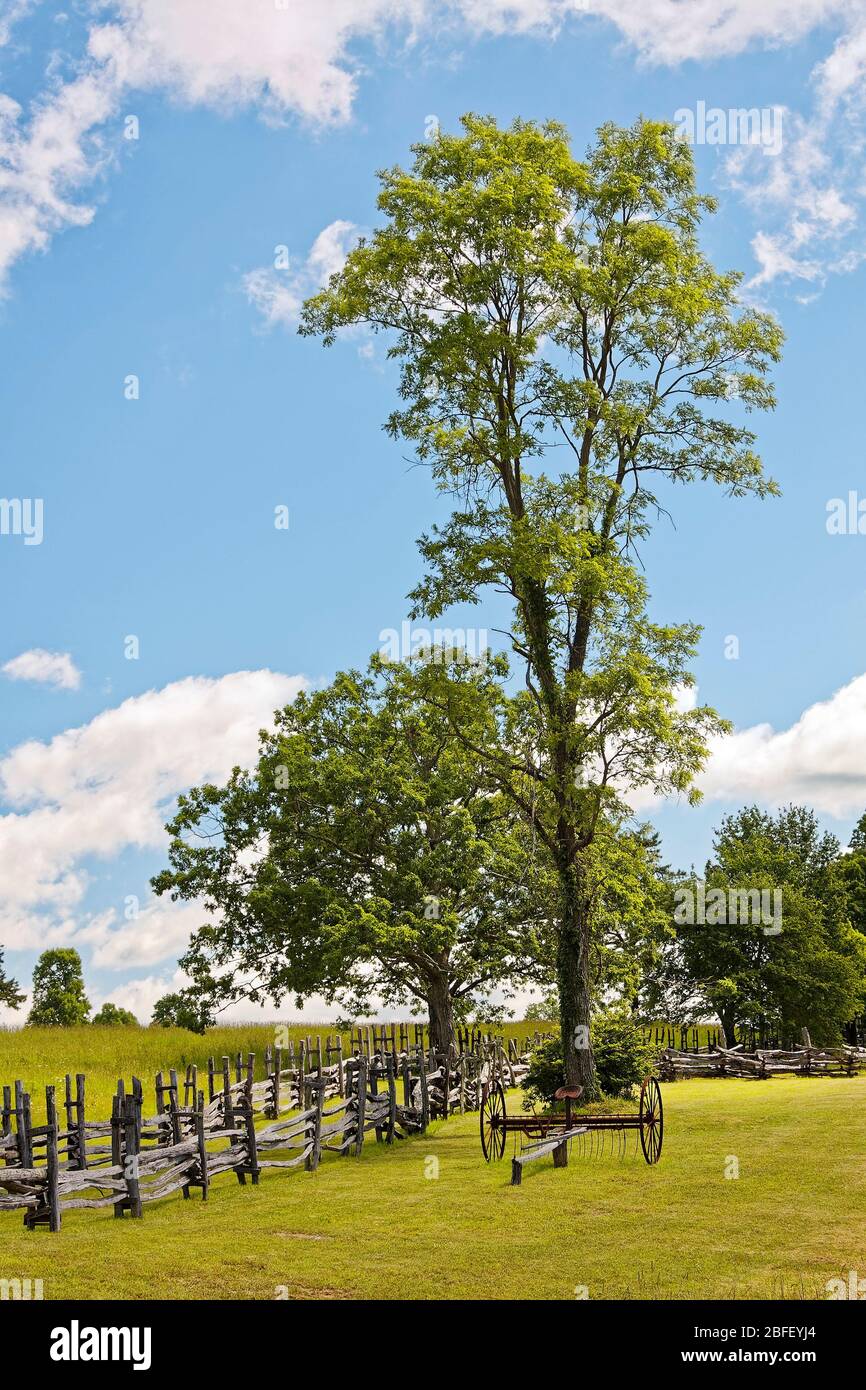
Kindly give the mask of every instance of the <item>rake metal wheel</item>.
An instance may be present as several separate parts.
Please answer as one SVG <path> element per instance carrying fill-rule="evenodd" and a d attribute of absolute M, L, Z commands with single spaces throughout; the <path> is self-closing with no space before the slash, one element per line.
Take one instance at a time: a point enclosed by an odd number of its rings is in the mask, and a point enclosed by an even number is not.
<path fill-rule="evenodd" d="M 658 1162 L 662 1150 L 664 1119 L 661 1093 L 657 1080 L 653 1077 L 646 1078 L 641 1086 L 639 1111 L 640 1123 L 640 1141 L 645 1160 L 650 1166 Z"/>
<path fill-rule="evenodd" d="M 505 1092 L 501 1084 L 493 1081 L 485 1089 L 480 1112 L 480 1133 L 482 1149 L 485 1158 L 488 1162 L 500 1160 L 504 1156 L 506 1144 L 505 1122 L 506 1112 Z"/>

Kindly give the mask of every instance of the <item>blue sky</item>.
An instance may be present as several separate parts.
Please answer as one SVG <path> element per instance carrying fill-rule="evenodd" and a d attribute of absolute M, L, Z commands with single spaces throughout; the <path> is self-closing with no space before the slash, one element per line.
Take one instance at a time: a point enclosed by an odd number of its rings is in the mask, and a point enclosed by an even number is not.
<path fill-rule="evenodd" d="M 440 509 L 428 479 L 380 429 L 395 393 L 382 342 L 350 337 L 328 352 L 295 334 L 296 307 L 359 230 L 375 224 L 376 168 L 405 159 L 434 119 L 452 129 L 464 110 L 562 120 L 581 152 L 599 123 L 706 108 L 765 108 L 779 124 L 779 152 L 738 144 L 695 146 L 701 185 L 722 201 L 703 238 L 715 263 L 744 270 L 748 297 L 779 315 L 788 336 L 774 415 L 756 421 L 760 450 L 784 497 L 762 503 L 728 501 L 708 487 L 683 493 L 644 551 L 656 614 L 705 625 L 697 673 L 701 696 L 735 722 L 738 731 L 710 764 L 703 808 L 653 808 L 671 862 L 701 864 L 720 814 L 746 801 L 809 801 L 844 841 L 866 802 L 866 536 L 827 534 L 827 502 L 866 488 L 861 420 L 866 5 L 860 0 L 768 0 L 766 5 L 604 1 L 288 0 L 52 4 L 0 2 L 0 387 L 5 499 L 43 499 L 43 542 L 0 534 L 3 619 L 0 629 L 0 942 L 23 984 L 45 943 L 78 945 L 92 999 L 125 1002 L 143 1016 L 170 985 L 196 910 L 151 903 L 147 879 L 165 861 L 161 825 L 177 791 L 253 755 L 256 730 L 300 684 L 365 661 L 385 628 L 398 627 L 419 568 L 414 539 Z M 466 621 L 496 626 L 494 602 Z M 288 247 L 289 269 L 273 268 L 278 246 Z M 278 506 L 289 508 L 288 530 L 273 526 Z M 725 658 L 728 637 L 739 639 L 739 659 Z"/>

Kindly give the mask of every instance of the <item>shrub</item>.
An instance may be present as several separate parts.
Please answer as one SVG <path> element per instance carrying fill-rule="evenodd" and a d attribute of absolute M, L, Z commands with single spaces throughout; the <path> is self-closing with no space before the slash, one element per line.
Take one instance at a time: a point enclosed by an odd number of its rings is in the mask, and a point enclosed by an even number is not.
<path fill-rule="evenodd" d="M 630 1014 L 617 1010 L 595 1016 L 591 1023 L 591 1038 L 596 1069 L 602 1093 L 609 1098 L 628 1096 L 653 1068 L 656 1054 L 651 1043 L 644 1041 L 642 1030 Z M 556 1089 L 563 1084 L 563 1056 L 561 1040 L 558 1036 L 541 1045 L 532 1055 L 529 1072 L 523 1086 L 531 1099 L 549 1105 Z"/>

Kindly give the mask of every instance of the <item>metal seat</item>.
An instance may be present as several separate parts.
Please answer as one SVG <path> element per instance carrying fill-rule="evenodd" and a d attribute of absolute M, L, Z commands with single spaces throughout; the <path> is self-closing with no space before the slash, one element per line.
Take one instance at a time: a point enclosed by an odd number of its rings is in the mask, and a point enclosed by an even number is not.
<path fill-rule="evenodd" d="M 579 1100 L 583 1092 L 583 1087 L 579 1085 L 575 1086 L 563 1086 L 558 1088 L 554 1093 L 553 1099 L 557 1101 L 566 1100 Z"/>

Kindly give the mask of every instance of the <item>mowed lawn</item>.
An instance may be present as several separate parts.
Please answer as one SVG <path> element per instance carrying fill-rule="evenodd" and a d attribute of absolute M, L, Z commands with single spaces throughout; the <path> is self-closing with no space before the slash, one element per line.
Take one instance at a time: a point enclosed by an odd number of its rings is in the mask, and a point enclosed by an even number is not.
<path fill-rule="evenodd" d="M 585 1288 L 590 1298 L 827 1298 L 827 1281 L 855 1270 L 866 1277 L 866 1079 L 790 1079 L 759 1082 L 702 1079 L 663 1086 L 666 1124 L 664 1154 L 657 1168 L 633 1158 L 571 1159 L 568 1170 L 555 1170 L 549 1158 L 527 1168 L 521 1188 L 510 1188 L 510 1162 L 488 1166 L 481 1160 L 477 1115 L 458 1116 L 390 1149 L 369 1140 L 360 1159 L 326 1158 L 317 1174 L 266 1172 L 259 1187 L 240 1187 L 232 1174 L 217 1178 L 205 1207 L 197 1195 L 185 1203 L 178 1194 L 146 1207 L 143 1221 L 115 1220 L 110 1211 L 68 1213 L 60 1235 L 22 1230 L 20 1213 L 0 1215 L 0 1277 L 42 1278 L 45 1298 L 207 1298 L 230 1299 L 454 1298 L 575 1299 Z M 725 1178 L 736 1160 L 740 1177 Z"/>

